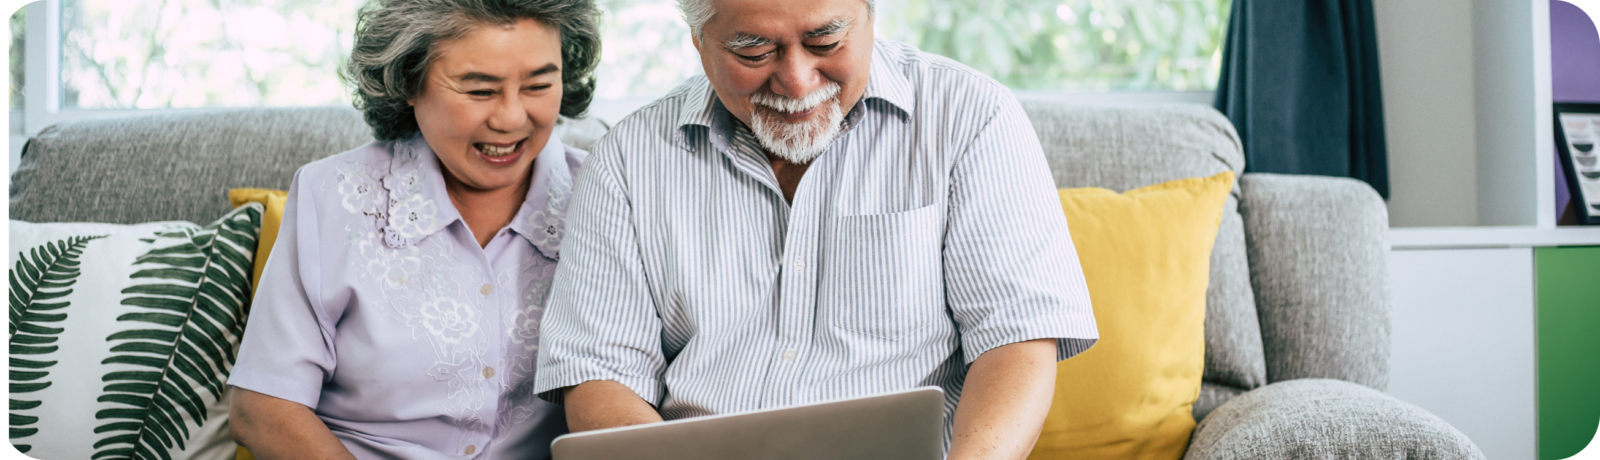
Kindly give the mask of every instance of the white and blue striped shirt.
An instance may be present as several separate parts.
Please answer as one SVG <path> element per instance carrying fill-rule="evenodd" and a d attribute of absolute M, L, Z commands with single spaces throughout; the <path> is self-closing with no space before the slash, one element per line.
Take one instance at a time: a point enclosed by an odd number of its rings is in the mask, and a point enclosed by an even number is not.
<path fill-rule="evenodd" d="M 702 75 L 625 119 L 594 146 L 575 184 L 561 261 L 543 324 L 535 392 L 559 403 L 560 389 L 593 380 L 615 380 L 636 392 L 667 420 L 839 399 L 930 385 L 946 391 L 946 432 L 970 363 L 991 348 L 1032 339 L 1057 338 L 1059 360 L 1091 347 L 1098 335 L 1083 276 L 1038 138 L 1012 92 L 968 67 L 897 42 L 877 41 L 863 98 L 846 117 L 844 133 L 809 166 L 789 205 L 761 148 L 731 117 Z"/>

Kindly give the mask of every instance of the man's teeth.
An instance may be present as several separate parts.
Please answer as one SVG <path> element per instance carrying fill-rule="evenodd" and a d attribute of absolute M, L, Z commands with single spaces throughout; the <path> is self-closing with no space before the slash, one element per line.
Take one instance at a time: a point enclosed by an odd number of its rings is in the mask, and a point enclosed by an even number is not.
<path fill-rule="evenodd" d="M 487 156 L 496 157 L 506 156 L 514 152 L 517 144 L 505 147 L 500 147 L 488 144 L 484 144 L 480 143 L 475 146 Z"/>

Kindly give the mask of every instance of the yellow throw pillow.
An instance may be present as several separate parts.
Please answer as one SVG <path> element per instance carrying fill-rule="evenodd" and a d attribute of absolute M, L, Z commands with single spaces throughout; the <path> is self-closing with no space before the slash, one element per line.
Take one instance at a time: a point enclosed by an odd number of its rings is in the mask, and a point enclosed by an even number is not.
<path fill-rule="evenodd" d="M 1030 459 L 1179 459 L 1184 455 L 1195 423 L 1191 412 L 1200 390 L 1204 361 L 1204 319 L 1210 255 L 1234 176 L 1230 171 L 1209 177 L 1178 180 L 1120 193 L 1096 188 L 1059 190 L 1059 195 L 1086 278 L 1100 337 L 1091 349 L 1059 364 L 1054 402 Z"/>
<path fill-rule="evenodd" d="M 250 286 L 252 290 L 257 286 L 268 257 L 277 238 L 287 200 L 287 192 L 281 190 L 242 188 L 229 190 L 229 199 L 232 206 L 237 207 L 250 202 L 261 203 L 264 207 L 261 231 L 255 256 Z M 253 454 L 240 445 L 236 450 L 236 460 L 255 460 Z"/>
<path fill-rule="evenodd" d="M 253 290 L 257 285 L 270 253 L 278 235 L 287 199 L 287 192 L 280 190 L 242 188 L 229 190 L 228 194 L 231 205 L 237 207 L 250 202 L 261 203 L 264 207 L 261 232 L 254 260 L 254 264 L 250 286 Z"/>

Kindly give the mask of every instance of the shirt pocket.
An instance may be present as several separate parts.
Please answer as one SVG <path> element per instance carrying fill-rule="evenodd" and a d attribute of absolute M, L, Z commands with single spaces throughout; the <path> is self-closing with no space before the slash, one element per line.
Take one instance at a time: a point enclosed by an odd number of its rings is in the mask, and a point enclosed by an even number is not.
<path fill-rule="evenodd" d="M 832 326 L 858 334 L 896 341 L 927 326 L 933 319 L 945 317 L 942 252 L 946 208 L 941 202 L 933 205 L 907 211 L 885 214 L 836 217 L 829 247 L 829 265 L 823 273 L 821 301 L 825 314 Z"/>

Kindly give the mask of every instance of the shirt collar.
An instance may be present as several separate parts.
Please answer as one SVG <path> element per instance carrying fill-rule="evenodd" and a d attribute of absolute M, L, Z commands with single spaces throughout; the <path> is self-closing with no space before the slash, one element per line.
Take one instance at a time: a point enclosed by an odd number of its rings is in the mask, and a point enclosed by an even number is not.
<path fill-rule="evenodd" d="M 526 239 L 547 257 L 553 260 L 559 260 L 560 244 L 565 232 L 565 216 L 573 182 L 565 145 L 559 141 L 558 136 L 553 134 L 535 159 L 528 191 L 522 205 L 509 225 L 510 230 Z"/>
<path fill-rule="evenodd" d="M 713 144 L 720 149 L 728 151 L 728 140 L 733 134 L 732 116 L 722 104 L 704 75 L 693 77 L 684 94 L 678 122 L 678 128 L 687 146 L 691 128 L 702 127 L 708 130 Z M 867 86 L 862 97 L 862 106 L 872 106 L 868 102 L 876 100 L 886 102 L 888 108 L 897 109 L 902 121 L 908 122 L 914 108 L 912 86 L 903 74 L 891 64 L 904 60 L 899 49 L 882 40 L 877 40 L 874 44 Z"/>
<path fill-rule="evenodd" d="M 408 247 L 462 219 L 449 197 L 443 180 L 442 167 L 433 151 L 420 135 L 395 143 L 389 174 L 381 181 L 388 194 L 388 209 L 383 230 L 385 243 L 394 248 Z M 565 147 L 553 133 L 534 161 L 530 185 L 522 205 L 508 226 L 514 232 L 527 239 L 549 258 L 558 260 L 560 243 L 565 229 L 565 213 L 573 178 L 567 164 Z"/>

